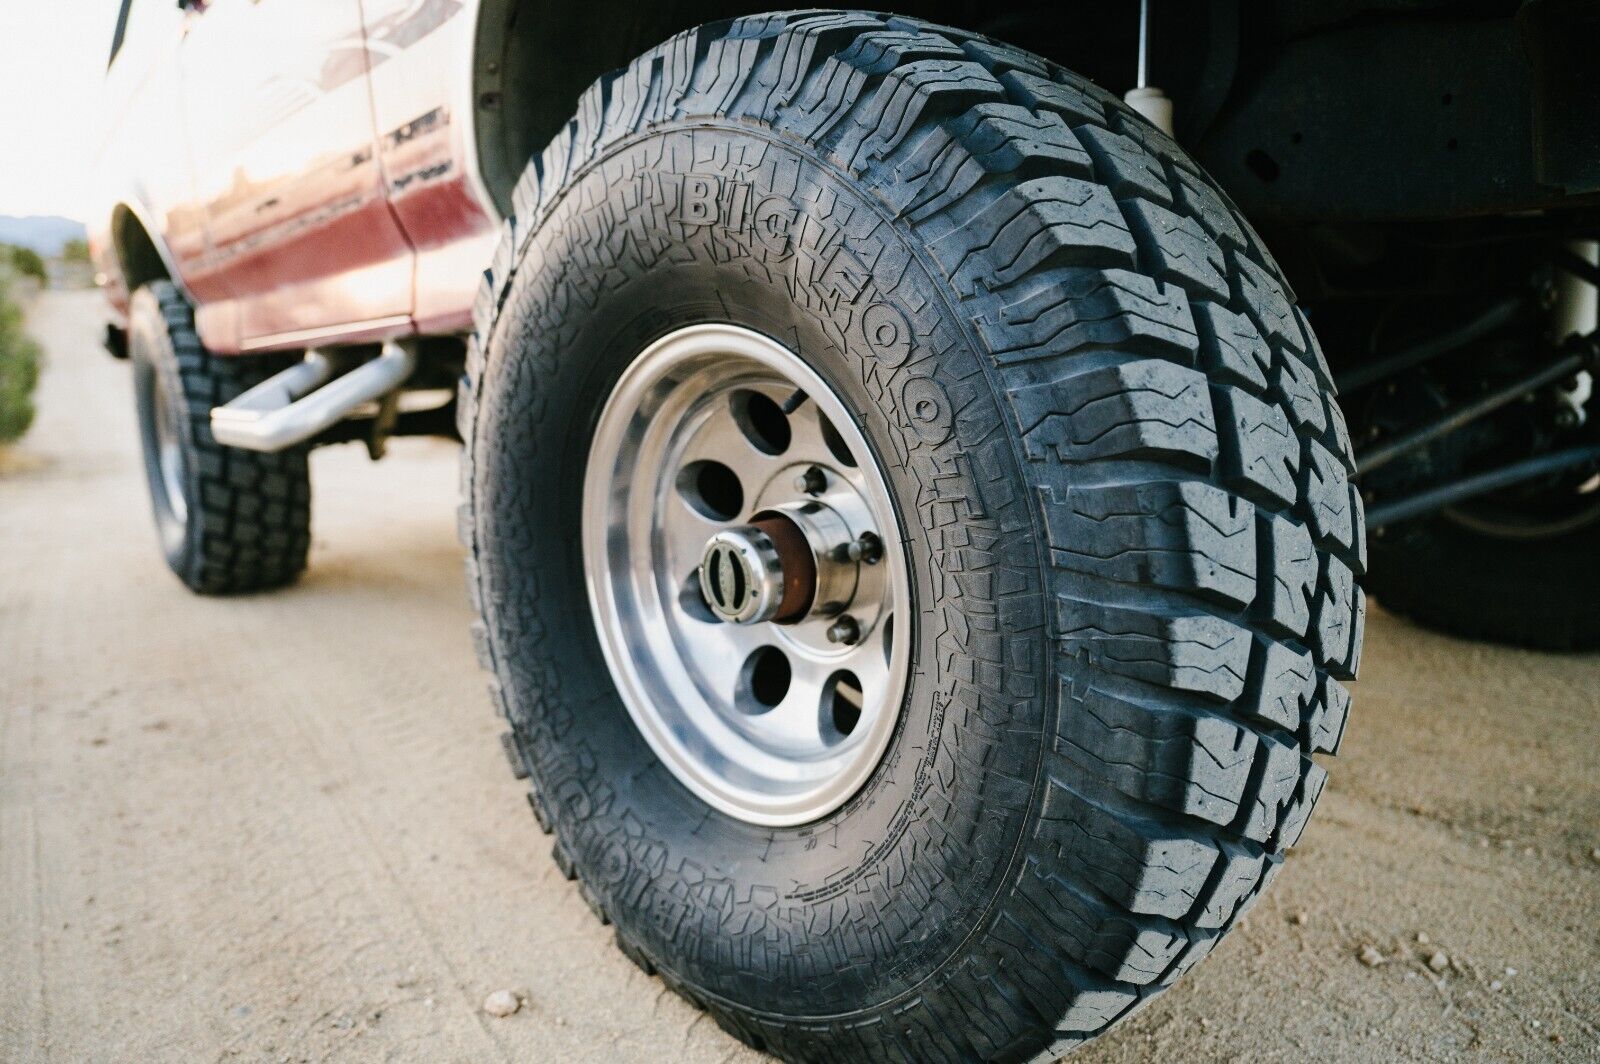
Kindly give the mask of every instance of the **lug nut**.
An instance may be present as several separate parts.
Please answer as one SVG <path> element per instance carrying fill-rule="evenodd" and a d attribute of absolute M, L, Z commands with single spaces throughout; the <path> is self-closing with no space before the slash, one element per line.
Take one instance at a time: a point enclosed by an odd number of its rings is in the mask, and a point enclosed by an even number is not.
<path fill-rule="evenodd" d="M 858 624 L 850 615 L 841 615 L 827 630 L 826 635 L 830 642 L 851 645 L 855 644 L 860 638 L 860 629 Z"/>
<path fill-rule="evenodd" d="M 873 565 L 881 559 L 883 551 L 882 541 L 874 532 L 863 532 L 860 537 L 835 549 L 834 556 L 838 562 L 859 562 Z"/>
<path fill-rule="evenodd" d="M 827 483 L 826 476 L 821 468 L 812 465 L 795 479 L 795 490 L 808 495 L 818 495 L 824 491 Z"/>

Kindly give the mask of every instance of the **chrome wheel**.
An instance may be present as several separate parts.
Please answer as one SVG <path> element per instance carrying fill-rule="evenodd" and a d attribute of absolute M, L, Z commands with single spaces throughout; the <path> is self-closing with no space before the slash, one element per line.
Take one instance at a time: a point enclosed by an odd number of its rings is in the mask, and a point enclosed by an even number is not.
<path fill-rule="evenodd" d="M 184 491 L 184 471 L 181 439 L 175 414 L 165 388 L 158 378 L 152 381 L 152 399 L 155 443 L 155 458 L 159 474 L 160 488 L 167 507 L 176 521 L 181 525 L 187 521 L 187 503 Z"/>
<path fill-rule="evenodd" d="M 895 514 L 882 472 L 841 399 L 796 354 L 764 335 L 730 325 L 699 325 L 678 330 L 651 345 L 623 373 L 602 411 L 586 464 L 581 535 L 589 601 L 607 664 L 634 722 L 669 771 L 704 801 L 733 817 L 763 825 L 795 825 L 821 817 L 851 798 L 874 770 L 890 742 L 905 690 L 911 617 L 910 586 Z"/>

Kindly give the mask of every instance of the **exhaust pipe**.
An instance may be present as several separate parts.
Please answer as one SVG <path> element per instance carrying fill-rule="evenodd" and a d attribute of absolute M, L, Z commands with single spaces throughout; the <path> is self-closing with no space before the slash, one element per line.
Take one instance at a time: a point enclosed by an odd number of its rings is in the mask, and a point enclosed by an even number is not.
<path fill-rule="evenodd" d="M 222 445 L 262 452 L 277 452 L 312 439 L 365 403 L 374 402 L 401 385 L 416 368 L 415 347 L 391 341 L 383 343 L 380 355 L 335 378 L 333 362 L 319 350 L 308 351 L 304 360 L 255 386 L 223 406 L 213 408 L 210 417 L 213 436 Z"/>

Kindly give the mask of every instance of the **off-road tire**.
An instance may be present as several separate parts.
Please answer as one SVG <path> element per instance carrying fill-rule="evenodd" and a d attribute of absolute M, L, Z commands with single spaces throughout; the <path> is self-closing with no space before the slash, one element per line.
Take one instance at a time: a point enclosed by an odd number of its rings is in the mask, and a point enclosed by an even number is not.
<path fill-rule="evenodd" d="M 1301 833 L 1326 777 L 1311 755 L 1339 747 L 1361 644 L 1363 528 L 1346 434 L 1323 357 L 1276 266 L 1242 218 L 1179 148 L 1102 89 L 1020 50 L 967 33 L 886 15 L 826 12 L 747 17 L 682 33 L 589 88 L 570 123 L 526 170 L 483 289 L 459 405 L 466 450 L 462 522 L 479 655 L 540 826 L 555 835 L 554 859 L 630 956 L 747 1043 L 792 1060 L 1015 1060 L 1064 1050 L 1123 1018 L 1201 959 L 1259 895 Z M 757 328 L 801 353 L 854 410 L 895 495 L 916 587 L 912 679 L 889 752 L 859 795 L 802 828 L 759 828 L 711 811 L 657 762 L 623 708 L 599 650 L 584 587 L 577 512 L 590 429 L 621 367 L 658 335 L 707 319 Z"/>
<path fill-rule="evenodd" d="M 1400 524 L 1372 538 L 1373 594 L 1382 607 L 1448 634 L 1545 650 L 1580 650 L 1600 648 L 1600 521 L 1594 521 L 1560 534 L 1520 540 L 1494 535 L 1465 526 L 1444 515 Z"/>
<path fill-rule="evenodd" d="M 205 350 L 194 327 L 192 307 L 176 286 L 162 280 L 140 288 L 130 300 L 129 341 L 143 453 L 159 541 L 168 565 L 190 589 L 200 594 L 219 595 L 258 591 L 288 584 L 305 568 L 310 540 L 310 487 L 306 447 L 297 447 L 269 455 L 220 445 L 211 434 L 210 411 L 284 368 L 291 361 L 285 356 L 217 356 Z M 157 455 L 154 406 L 156 389 L 162 389 L 175 419 L 181 450 L 183 514 L 168 504 Z"/>

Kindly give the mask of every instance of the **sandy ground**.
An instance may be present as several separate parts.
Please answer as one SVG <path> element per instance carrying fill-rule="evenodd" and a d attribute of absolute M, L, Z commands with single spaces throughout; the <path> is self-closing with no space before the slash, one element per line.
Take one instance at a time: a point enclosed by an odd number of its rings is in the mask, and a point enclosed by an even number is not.
<path fill-rule="evenodd" d="M 31 321 L 50 351 L 38 422 L 26 445 L 0 458 L 0 1060 L 754 1061 L 758 1058 L 624 960 L 554 865 L 506 769 L 467 637 L 468 615 L 454 534 L 455 450 L 445 443 L 400 440 L 376 467 L 354 446 L 315 455 L 316 537 L 310 574 L 287 592 L 229 602 L 192 598 L 167 573 L 157 555 L 138 468 L 127 370 L 98 351 L 95 295 L 45 295 Z M 1450 641 L 1374 610 L 1355 718 L 1320 810 L 1269 897 L 1191 978 L 1072 1060 L 1600 1060 L 1600 656 L 1546 656 Z M 478 1006 L 499 987 L 525 992 L 529 1005 L 511 1018 L 489 1019 Z M 1373 968 L 1357 959 L 1367 945 L 1386 959 Z"/>

